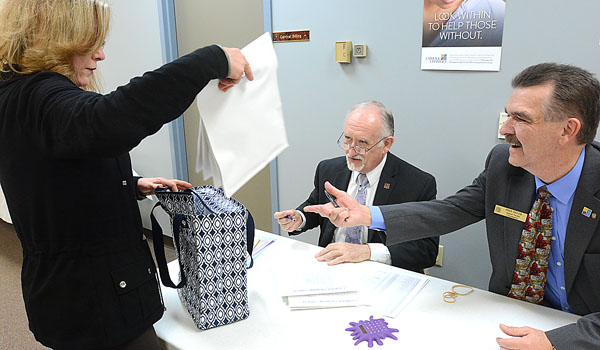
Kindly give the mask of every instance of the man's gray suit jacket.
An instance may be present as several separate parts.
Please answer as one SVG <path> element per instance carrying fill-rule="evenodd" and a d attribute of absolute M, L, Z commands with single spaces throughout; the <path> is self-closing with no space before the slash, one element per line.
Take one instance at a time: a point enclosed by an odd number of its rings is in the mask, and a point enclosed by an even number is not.
<path fill-rule="evenodd" d="M 471 184 L 446 199 L 426 202 L 381 206 L 387 233 L 387 244 L 394 244 L 405 241 L 452 232 L 482 219 L 486 219 L 487 236 L 492 268 L 492 273 L 489 283 L 489 290 L 506 296 L 510 290 L 523 223 L 494 213 L 494 207 L 498 205 L 528 213 L 533 203 L 536 191 L 534 176 L 521 168 L 512 166 L 508 163 L 509 145 L 503 144 L 493 148 L 486 161 L 484 170 Z M 587 144 L 583 169 L 576 189 L 568 222 L 564 247 L 564 265 L 567 300 L 573 312 L 579 315 L 586 315 L 576 323 L 545 332 L 556 349 L 600 349 L 600 229 L 598 225 L 600 215 L 584 216 L 581 211 L 585 206 L 595 213 L 600 213 L 600 143 Z"/>

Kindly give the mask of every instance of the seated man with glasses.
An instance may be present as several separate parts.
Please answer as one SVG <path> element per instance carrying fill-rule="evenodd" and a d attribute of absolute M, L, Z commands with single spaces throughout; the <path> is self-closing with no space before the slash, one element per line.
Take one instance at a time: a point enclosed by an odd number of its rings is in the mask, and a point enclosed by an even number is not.
<path fill-rule="evenodd" d="M 320 225 L 319 246 L 326 247 L 315 256 L 320 261 L 327 261 L 331 265 L 346 262 L 356 262 L 371 260 L 422 273 L 423 269 L 434 265 L 438 252 L 439 237 L 434 237 L 412 241 L 385 247 L 386 238 L 385 233 L 368 229 L 364 226 L 337 228 L 328 220 L 315 213 L 302 212 L 305 206 L 329 202 L 324 189 L 324 182 L 328 181 L 338 188 L 343 189 L 365 205 L 378 205 L 430 200 L 435 198 L 437 190 L 435 178 L 388 152 L 394 141 L 394 121 L 391 111 L 380 102 L 372 101 L 355 105 L 348 114 L 343 132 L 337 141 L 339 146 L 345 151 L 345 156 L 321 161 L 316 170 L 313 190 L 308 199 L 295 210 L 285 210 L 274 214 L 281 227 L 293 236 Z"/>

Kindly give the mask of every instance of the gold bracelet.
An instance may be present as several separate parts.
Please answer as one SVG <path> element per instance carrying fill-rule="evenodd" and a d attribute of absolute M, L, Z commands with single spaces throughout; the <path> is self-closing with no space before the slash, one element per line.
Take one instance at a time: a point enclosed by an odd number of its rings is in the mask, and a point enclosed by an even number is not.
<path fill-rule="evenodd" d="M 474 291 L 473 287 L 468 286 L 464 285 L 454 285 L 451 289 L 451 291 L 447 291 L 443 293 L 443 300 L 448 303 L 454 303 L 456 300 L 458 296 L 465 296 L 473 292 Z M 454 288 L 464 288 L 468 289 L 468 291 L 464 293 L 457 292 Z"/>

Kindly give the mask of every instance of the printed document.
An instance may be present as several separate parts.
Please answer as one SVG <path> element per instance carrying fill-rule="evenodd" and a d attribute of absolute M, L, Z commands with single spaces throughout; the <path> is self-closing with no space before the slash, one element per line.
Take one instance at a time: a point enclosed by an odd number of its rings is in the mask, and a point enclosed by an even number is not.
<path fill-rule="evenodd" d="M 280 294 L 287 298 L 288 305 L 292 310 L 370 305 L 380 314 L 390 317 L 396 317 L 407 304 L 419 293 L 429 280 L 426 276 L 412 273 L 397 269 L 390 269 L 387 265 L 371 262 L 356 264 L 349 263 L 331 266 L 314 260 L 314 262 L 306 264 L 294 271 L 289 272 L 287 281 L 283 281 Z M 379 268 L 374 273 L 372 269 L 366 269 L 367 264 L 376 264 Z"/>
<path fill-rule="evenodd" d="M 362 281 L 361 289 L 364 293 L 366 299 L 366 303 L 373 306 L 382 314 L 392 318 L 396 317 L 407 304 L 419 293 L 429 280 L 426 276 L 417 275 L 408 273 L 401 270 L 394 272 L 387 270 L 381 270 Z"/>

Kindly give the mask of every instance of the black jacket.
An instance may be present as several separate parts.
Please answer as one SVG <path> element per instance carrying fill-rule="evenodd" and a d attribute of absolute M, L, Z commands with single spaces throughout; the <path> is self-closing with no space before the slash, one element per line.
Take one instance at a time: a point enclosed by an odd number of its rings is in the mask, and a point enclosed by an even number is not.
<path fill-rule="evenodd" d="M 433 200 L 437 194 L 435 177 L 402 160 L 388 151 L 386 163 L 383 168 L 375 195 L 373 205 L 380 205 Z M 430 237 L 399 244 L 388 246 L 393 266 L 411 270 L 422 273 L 423 269 L 434 265 L 438 251 L 439 237 Z M 347 167 L 346 160 L 344 156 L 320 161 L 315 174 L 314 188 L 307 200 L 297 208 L 300 210 L 309 205 L 329 203 L 324 192 L 324 182 L 328 181 L 337 188 L 346 191 L 350 180 L 351 172 Z M 293 235 L 320 226 L 319 246 L 325 247 L 333 241 L 335 226 L 328 220 L 315 213 L 303 212 L 306 218 L 306 224 L 300 232 L 289 232 Z M 369 229 L 368 236 L 368 243 L 385 243 L 386 239 L 385 233 Z"/>
<path fill-rule="evenodd" d="M 49 347 L 89 349 L 119 345 L 137 336 L 160 318 L 163 311 L 155 269 L 147 244 L 142 238 L 141 220 L 136 200 L 137 192 L 128 152 L 147 136 L 158 131 L 163 124 L 177 118 L 192 102 L 199 91 L 211 80 L 228 75 L 228 62 L 223 50 L 215 45 L 194 52 L 130 82 L 107 95 L 82 91 L 63 75 L 48 72 L 26 75 L 3 74 L 0 84 L 0 180 L 15 227 L 23 248 L 22 289 L 30 327 L 38 341 Z"/>

